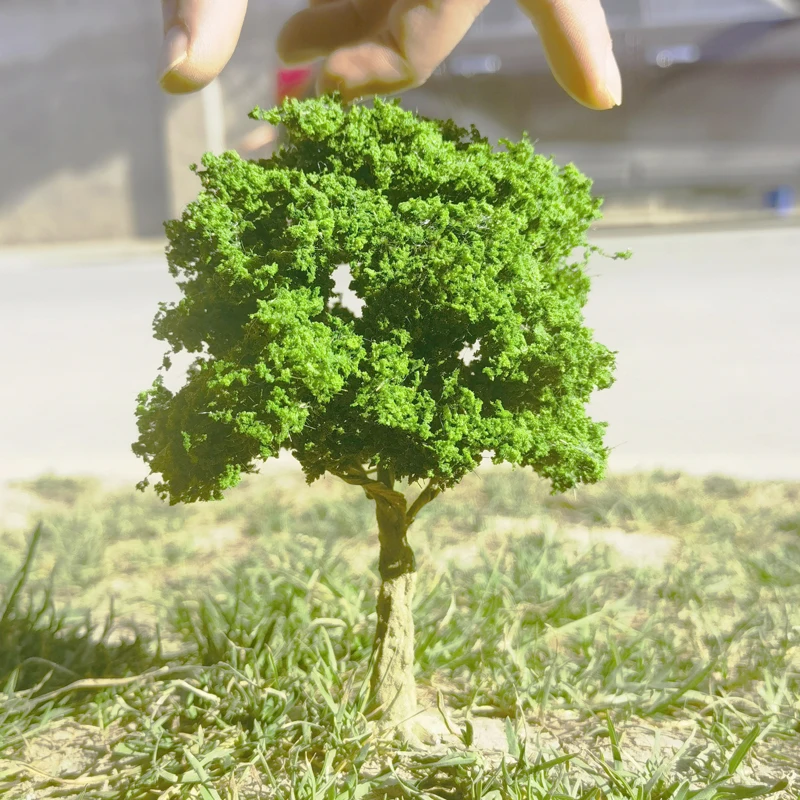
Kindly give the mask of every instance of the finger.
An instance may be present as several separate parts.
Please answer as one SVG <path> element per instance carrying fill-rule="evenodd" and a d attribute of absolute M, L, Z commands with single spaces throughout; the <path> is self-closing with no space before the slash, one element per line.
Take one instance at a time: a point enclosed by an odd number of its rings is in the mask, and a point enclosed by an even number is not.
<path fill-rule="evenodd" d="M 199 90 L 215 79 L 230 59 L 238 41 L 247 7 L 247 0 L 162 0 L 165 35 L 159 68 L 159 82 L 166 91 L 172 93 L 185 93 Z"/>
<path fill-rule="evenodd" d="M 388 15 L 386 31 L 368 42 L 349 47 L 345 39 L 326 60 L 318 82 L 318 92 L 340 91 L 345 101 L 368 95 L 394 93 L 423 84 L 461 40 L 487 4 L 489 0 L 396 0 Z"/>
<path fill-rule="evenodd" d="M 587 107 L 598 110 L 608 109 L 621 104 L 622 92 L 620 72 L 613 53 L 612 42 L 605 15 L 600 0 L 519 0 L 520 7 L 533 21 L 539 33 L 550 68 L 558 83 L 576 100 Z"/>
<path fill-rule="evenodd" d="M 297 13 L 290 18 L 279 33 L 276 45 L 278 55 L 287 64 L 306 63 L 329 54 L 338 48 L 366 40 L 380 32 L 386 25 L 394 0 L 309 0 L 309 7 Z"/>

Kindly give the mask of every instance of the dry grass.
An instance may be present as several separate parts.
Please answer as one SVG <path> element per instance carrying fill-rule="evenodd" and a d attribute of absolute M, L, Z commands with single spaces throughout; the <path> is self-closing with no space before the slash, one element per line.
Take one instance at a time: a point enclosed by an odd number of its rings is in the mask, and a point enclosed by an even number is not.
<path fill-rule="evenodd" d="M 482 469 L 426 509 L 412 533 L 421 569 L 416 608 L 418 678 L 425 726 L 438 746 L 428 755 L 400 753 L 372 741 L 363 711 L 363 683 L 372 639 L 376 551 L 371 504 L 353 488 L 329 479 L 307 488 L 296 474 L 253 476 L 222 501 L 189 508 L 166 506 L 149 494 L 49 476 L 15 487 L 15 502 L 32 517 L 11 519 L 1 534 L 0 577 L 7 587 L 0 626 L 0 792 L 9 797 L 434 797 L 522 797 L 735 798 L 774 792 L 788 800 L 800 791 L 800 490 L 799 485 L 655 474 L 611 477 L 602 484 L 557 497 L 525 470 Z M 25 559 L 34 519 L 42 519 L 37 554 Z M 30 573 L 14 582 L 22 562 Z"/>

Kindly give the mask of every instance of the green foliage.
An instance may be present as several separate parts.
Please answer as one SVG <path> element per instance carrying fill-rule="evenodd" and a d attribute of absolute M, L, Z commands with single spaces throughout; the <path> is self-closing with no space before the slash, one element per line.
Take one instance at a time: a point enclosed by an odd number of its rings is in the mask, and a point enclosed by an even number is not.
<path fill-rule="evenodd" d="M 218 499 L 260 460 L 290 448 L 310 481 L 356 464 L 388 467 L 397 479 L 432 480 L 438 488 L 452 487 L 480 463 L 482 451 L 494 451 L 494 460 L 532 467 L 559 491 L 601 478 L 605 469 L 604 424 L 591 420 L 584 410 L 593 390 L 610 386 L 615 356 L 594 340 L 581 315 L 589 290 L 587 229 L 599 216 L 600 201 L 591 195 L 591 182 L 572 165 L 562 168 L 536 153 L 527 139 L 496 152 L 477 132 L 420 117 L 390 102 L 346 107 L 331 97 L 295 102 L 252 115 L 286 127 L 288 143 L 268 160 L 244 161 L 234 152 L 203 157 L 202 191 L 178 219 L 167 223 L 169 269 L 185 295 L 176 305 L 161 304 L 153 329 L 176 352 L 198 353 L 182 390 L 172 393 L 160 377 L 138 399 L 139 438 L 132 449 L 164 478 L 154 488 L 172 502 Z M 333 270 L 349 264 L 353 289 L 364 303 L 361 317 L 344 308 L 334 291 Z M 469 365 L 459 356 L 466 346 L 477 351 Z M 584 250 L 583 260 L 570 260 L 576 248 Z"/>

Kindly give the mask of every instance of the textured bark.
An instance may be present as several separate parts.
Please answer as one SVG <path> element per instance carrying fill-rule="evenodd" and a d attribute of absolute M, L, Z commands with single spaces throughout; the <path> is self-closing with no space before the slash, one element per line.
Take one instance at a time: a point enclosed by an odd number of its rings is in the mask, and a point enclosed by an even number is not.
<path fill-rule="evenodd" d="M 377 498 L 376 507 L 380 546 L 379 567 L 381 582 L 377 603 L 377 620 L 370 687 L 373 700 L 380 708 L 378 726 L 382 730 L 394 729 L 396 736 L 408 744 L 418 744 L 411 718 L 418 711 L 414 673 L 414 628 L 412 605 L 416 579 L 416 566 L 413 552 L 407 541 L 408 526 L 405 509 Z"/>

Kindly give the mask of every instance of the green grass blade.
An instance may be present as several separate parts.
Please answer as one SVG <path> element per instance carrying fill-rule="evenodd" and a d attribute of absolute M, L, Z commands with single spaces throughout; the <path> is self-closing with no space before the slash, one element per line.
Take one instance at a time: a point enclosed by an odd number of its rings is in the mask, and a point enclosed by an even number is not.
<path fill-rule="evenodd" d="M 761 730 L 759 725 L 755 725 L 738 746 L 729 760 L 727 770 L 730 776 L 734 775 L 745 757 L 756 741 L 759 735 Z"/>
<path fill-rule="evenodd" d="M 683 696 L 688 692 L 697 688 L 714 669 L 716 666 L 716 658 L 713 661 L 697 671 L 692 675 L 674 691 L 647 709 L 644 715 L 649 716 L 662 713 L 672 706 Z"/>
<path fill-rule="evenodd" d="M 42 521 L 39 521 L 31 536 L 22 564 L 18 572 L 12 589 L 5 601 L 2 615 L 0 615 L 0 626 L 5 624 L 15 609 L 18 598 L 28 580 L 36 553 L 37 548 L 41 539 L 43 527 Z"/>

